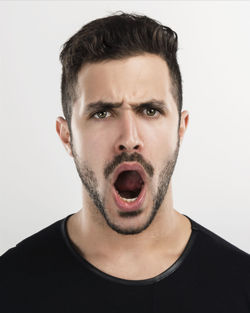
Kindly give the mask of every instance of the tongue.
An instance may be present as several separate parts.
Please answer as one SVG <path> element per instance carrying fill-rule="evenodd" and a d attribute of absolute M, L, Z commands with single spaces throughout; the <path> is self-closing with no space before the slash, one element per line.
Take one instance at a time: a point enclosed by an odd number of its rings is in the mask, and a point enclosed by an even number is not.
<path fill-rule="evenodd" d="M 119 175 L 117 180 L 116 181 L 115 186 L 118 191 L 134 191 L 140 189 L 143 183 L 143 181 L 140 175 L 135 171 L 124 171 Z"/>

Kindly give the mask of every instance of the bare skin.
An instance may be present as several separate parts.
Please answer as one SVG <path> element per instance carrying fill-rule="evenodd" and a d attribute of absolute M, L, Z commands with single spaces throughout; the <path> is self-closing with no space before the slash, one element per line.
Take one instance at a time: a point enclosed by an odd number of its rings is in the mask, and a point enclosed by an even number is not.
<path fill-rule="evenodd" d="M 160 174 L 167 160 L 172 158 L 177 145 L 178 135 L 181 145 L 188 123 L 189 115 L 186 110 L 181 113 L 180 127 L 178 130 L 178 114 L 176 104 L 171 91 L 171 83 L 166 62 L 158 56 L 149 53 L 125 59 L 85 65 L 80 71 L 78 77 L 78 90 L 79 96 L 73 107 L 71 124 L 73 137 L 71 139 L 66 119 L 58 117 L 56 123 L 56 130 L 67 152 L 74 158 L 77 154 L 78 161 L 81 166 L 85 165 L 92 170 L 98 183 L 96 189 L 103 200 L 105 211 L 110 221 L 120 229 L 136 229 L 146 223 L 152 211 L 154 196 L 159 185 Z M 116 232 L 107 223 L 83 184 L 82 187 L 82 208 L 69 218 L 67 226 L 69 236 L 84 258 L 103 272 L 120 278 L 134 280 L 151 278 L 161 273 L 169 267 L 179 258 L 191 235 L 191 226 L 189 220 L 173 208 L 172 184 L 170 179 L 165 196 L 154 218 L 148 227 L 139 233 L 127 235 Z M 147 177 L 147 193 L 142 208 L 142 213 L 135 217 L 125 218 L 120 216 L 117 207 L 111 194 L 111 187 L 112 174 L 106 180 L 103 174 L 105 166 L 124 150 L 128 153 L 137 152 L 154 167 L 154 177 Z M 91 118 L 86 109 L 88 104 L 99 100 L 114 103 L 122 102 L 121 106 L 109 112 L 101 119 L 99 114 Z M 135 105 L 150 99 L 163 100 L 166 106 L 163 113 L 157 113 L 152 117 L 147 110 L 139 113 L 133 109 Z M 71 148 L 70 142 L 74 144 L 75 155 Z"/>

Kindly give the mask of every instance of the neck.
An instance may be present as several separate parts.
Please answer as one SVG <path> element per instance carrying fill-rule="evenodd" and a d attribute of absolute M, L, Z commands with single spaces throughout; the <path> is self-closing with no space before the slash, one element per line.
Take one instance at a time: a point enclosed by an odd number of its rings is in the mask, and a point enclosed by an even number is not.
<path fill-rule="evenodd" d="M 179 213 L 173 208 L 172 191 L 171 184 L 169 184 L 168 191 L 162 204 L 151 225 L 141 233 L 134 235 L 122 235 L 112 230 L 106 223 L 100 213 L 92 213 L 97 211 L 86 201 L 83 201 L 83 208 L 69 218 L 67 227 L 70 238 L 80 251 L 85 258 L 93 258 L 102 257 L 111 259 L 119 257 L 123 255 L 136 258 L 140 257 L 143 258 L 151 253 L 155 254 L 164 250 L 164 253 L 177 254 L 179 250 L 183 248 L 183 238 L 186 243 L 186 237 L 190 235 L 190 224 L 184 216 Z"/>

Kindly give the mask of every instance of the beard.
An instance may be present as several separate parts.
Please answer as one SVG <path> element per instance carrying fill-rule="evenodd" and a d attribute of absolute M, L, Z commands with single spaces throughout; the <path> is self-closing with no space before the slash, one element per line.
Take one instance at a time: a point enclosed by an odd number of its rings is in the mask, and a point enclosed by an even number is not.
<path fill-rule="evenodd" d="M 178 135 L 177 145 L 171 158 L 166 161 L 160 173 L 157 191 L 153 198 L 153 203 L 150 214 L 144 224 L 137 227 L 130 228 L 132 227 L 123 228 L 119 225 L 113 222 L 108 213 L 104 204 L 104 200 L 98 191 L 98 182 L 94 171 L 86 164 L 82 163 L 74 148 L 73 142 L 71 145 L 72 153 L 78 174 L 90 197 L 98 210 L 105 220 L 108 226 L 119 234 L 132 235 L 140 233 L 149 227 L 156 215 L 164 199 L 168 189 L 170 180 L 172 176 L 178 156 L 179 151 L 180 139 Z M 154 168 L 150 163 L 145 161 L 141 154 L 136 153 L 130 154 L 123 152 L 120 155 L 116 156 L 112 162 L 106 164 L 104 171 L 104 176 L 106 180 L 119 164 L 126 161 L 129 162 L 136 161 L 142 165 L 147 174 L 152 178 L 154 174 Z M 131 212 L 119 212 L 120 217 L 129 218 L 141 214 L 143 210 L 141 209 Z"/>

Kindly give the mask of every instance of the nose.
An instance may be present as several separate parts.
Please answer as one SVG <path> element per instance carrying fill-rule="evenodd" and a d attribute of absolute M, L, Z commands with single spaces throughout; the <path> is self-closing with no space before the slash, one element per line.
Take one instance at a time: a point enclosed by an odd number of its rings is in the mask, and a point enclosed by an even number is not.
<path fill-rule="evenodd" d="M 123 112 L 121 117 L 119 121 L 119 127 L 117 131 L 117 139 L 115 143 L 115 147 L 116 153 L 126 152 L 130 153 L 137 152 L 141 152 L 143 148 L 143 142 L 139 134 L 139 127 L 138 122 L 135 117 L 133 112 L 126 110 L 126 112 Z"/>

